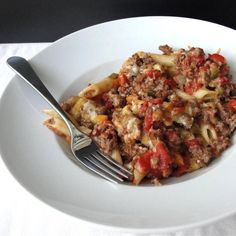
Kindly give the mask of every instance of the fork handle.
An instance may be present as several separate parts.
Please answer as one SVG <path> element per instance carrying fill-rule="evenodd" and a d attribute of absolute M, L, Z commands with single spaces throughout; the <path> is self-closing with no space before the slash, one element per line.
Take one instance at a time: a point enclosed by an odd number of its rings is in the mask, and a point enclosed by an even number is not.
<path fill-rule="evenodd" d="M 12 70 L 18 75 L 42 96 L 52 107 L 61 117 L 67 125 L 71 134 L 72 138 L 76 130 L 77 137 L 77 140 L 81 138 L 88 138 L 87 136 L 82 133 L 77 129 L 75 127 L 66 113 L 51 94 L 37 75 L 27 60 L 21 57 L 15 56 L 7 59 L 7 63 Z"/>

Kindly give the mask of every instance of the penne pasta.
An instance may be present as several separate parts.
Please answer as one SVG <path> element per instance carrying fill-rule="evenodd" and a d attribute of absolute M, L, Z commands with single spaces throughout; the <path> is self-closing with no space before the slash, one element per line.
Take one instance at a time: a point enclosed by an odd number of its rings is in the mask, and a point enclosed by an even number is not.
<path fill-rule="evenodd" d="M 180 90 L 181 89 L 176 89 L 176 94 L 180 97 L 185 100 L 192 100 L 193 98 L 194 97 L 190 95 Z"/>
<path fill-rule="evenodd" d="M 80 97 L 93 98 L 104 93 L 108 91 L 112 88 L 117 86 L 118 85 L 118 81 L 117 79 L 118 75 L 114 73 L 104 79 L 94 84 L 90 85 L 79 93 L 79 95 Z"/>
<path fill-rule="evenodd" d="M 135 185 L 139 185 L 142 180 L 143 180 L 146 175 L 146 174 L 140 172 L 135 168 L 133 172 L 134 175 L 133 182 Z"/>
<path fill-rule="evenodd" d="M 212 141 L 217 139 L 217 134 L 213 126 L 209 124 L 202 124 L 200 127 L 201 134 L 203 138 L 204 138 L 207 143 L 211 143 Z"/>
<path fill-rule="evenodd" d="M 177 56 L 176 54 L 164 55 L 160 54 L 150 53 L 150 55 L 155 61 L 161 65 L 167 66 L 170 67 L 174 67 L 176 66 Z"/>
<path fill-rule="evenodd" d="M 115 149 L 114 149 L 111 155 L 111 158 L 115 161 L 121 165 L 123 165 L 123 162 L 121 157 L 120 152 L 118 148 L 117 148 Z"/>
<path fill-rule="evenodd" d="M 217 95 L 218 93 L 216 91 L 212 91 L 205 88 L 201 88 L 203 89 L 198 89 L 197 91 L 193 93 L 193 96 L 198 99 L 208 100 L 210 99 L 214 99 Z"/>
<path fill-rule="evenodd" d="M 44 122 L 44 125 L 58 135 L 62 137 L 69 143 L 70 141 L 70 134 L 68 129 L 66 125 L 63 120 L 59 119 L 61 118 L 54 117 L 49 119 Z"/>

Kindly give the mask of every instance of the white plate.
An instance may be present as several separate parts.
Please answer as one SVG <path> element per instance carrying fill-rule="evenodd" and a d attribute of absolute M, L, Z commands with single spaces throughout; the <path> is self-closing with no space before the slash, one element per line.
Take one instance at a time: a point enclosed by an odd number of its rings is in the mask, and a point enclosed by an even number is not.
<path fill-rule="evenodd" d="M 210 165 L 210 167 L 179 178 L 172 178 L 161 187 L 117 185 L 112 184 L 78 167 L 67 158 L 68 148 L 61 140 L 43 126 L 42 122 L 46 118 L 40 110 L 48 106 L 41 98 L 26 85 L 18 79 L 14 78 L 3 94 L 0 105 L 0 143 L 1 155 L 10 171 L 21 184 L 33 194 L 48 204 L 60 210 L 78 218 L 114 229 L 133 232 L 159 232 L 175 230 L 205 224 L 220 219 L 236 212 L 236 190 L 235 186 L 236 174 L 236 160 L 233 154 L 236 148 L 234 144 L 221 158 Z M 228 59 L 234 78 L 236 78 L 236 52 L 235 48 L 236 34 L 234 30 L 215 24 L 192 19 L 172 17 L 141 17 L 114 21 L 87 28 L 74 33 L 56 42 L 30 60 L 36 71 L 58 100 L 62 100 L 70 95 L 75 94 L 91 82 L 98 80 L 111 73 L 118 70 L 123 60 L 138 50 L 156 51 L 159 45 L 168 44 L 176 48 L 185 47 L 189 45 L 201 47 L 210 52 L 215 52 L 218 48 L 222 49 L 222 54 Z"/>

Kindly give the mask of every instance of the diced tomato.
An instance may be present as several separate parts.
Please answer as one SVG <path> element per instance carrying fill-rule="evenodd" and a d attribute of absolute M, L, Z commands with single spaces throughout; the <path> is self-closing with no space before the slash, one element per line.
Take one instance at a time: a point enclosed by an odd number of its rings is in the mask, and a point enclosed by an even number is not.
<path fill-rule="evenodd" d="M 147 132 L 149 131 L 152 126 L 153 122 L 153 113 L 152 112 L 150 113 L 145 116 L 144 123 L 144 131 Z"/>
<path fill-rule="evenodd" d="M 152 69 L 154 70 L 149 70 L 145 72 L 146 76 L 152 78 L 157 78 L 161 76 L 161 72 L 157 70 L 156 70 Z"/>
<path fill-rule="evenodd" d="M 150 172 L 156 176 L 157 176 L 161 177 L 163 172 L 166 171 L 168 171 L 172 162 L 171 158 L 164 144 L 163 143 L 160 143 L 156 144 L 156 150 L 152 151 L 150 150 L 145 153 L 138 158 L 135 163 L 135 168 L 139 171 L 144 174 L 146 174 L 149 172 Z M 151 161 L 152 158 L 157 158 L 160 160 L 159 161 L 156 168 L 152 168 Z"/>
<path fill-rule="evenodd" d="M 118 77 L 118 81 L 120 85 L 121 86 L 122 86 L 127 83 L 128 83 L 128 80 L 126 75 L 124 74 L 120 74 Z"/>
<path fill-rule="evenodd" d="M 205 61 L 205 56 L 204 55 L 200 55 L 196 57 L 194 57 L 195 62 L 196 60 L 197 65 L 201 66 Z"/>
<path fill-rule="evenodd" d="M 229 79 L 223 76 L 222 75 L 219 79 L 221 85 L 224 85 L 229 83 Z"/>
<path fill-rule="evenodd" d="M 185 140 L 186 145 L 190 147 L 191 146 L 199 145 L 200 143 L 199 139 L 195 138 L 191 139 L 190 139 L 186 141 Z"/>
<path fill-rule="evenodd" d="M 185 107 L 183 106 L 179 107 L 174 107 L 174 109 L 173 109 L 175 113 L 183 113 L 185 111 Z"/>
<path fill-rule="evenodd" d="M 202 87 L 202 84 L 198 83 L 194 81 L 190 82 L 187 86 L 184 87 L 184 91 L 189 94 L 192 95 L 193 93 L 194 92 L 198 90 L 198 89 Z"/>
<path fill-rule="evenodd" d="M 160 160 L 159 162 L 159 166 L 161 170 L 165 170 L 165 169 L 169 168 L 169 166 L 172 162 L 171 158 L 168 151 L 163 143 L 159 142 L 158 144 L 157 142 L 155 149 L 156 147 L 156 152 L 158 155 Z"/>
<path fill-rule="evenodd" d="M 151 151 L 147 151 L 147 152 L 140 156 L 137 160 L 135 164 L 135 166 L 141 173 L 145 173 L 149 172 L 151 168 L 151 164 L 150 161 L 153 154 L 153 152 Z"/>
<path fill-rule="evenodd" d="M 181 166 L 178 166 L 178 168 L 175 173 L 174 175 L 177 177 L 181 176 L 182 175 L 187 172 L 188 167 L 189 166 L 185 164 Z"/>
<path fill-rule="evenodd" d="M 175 81 L 172 79 L 166 79 L 165 82 L 165 84 L 169 85 L 171 88 L 176 88 L 176 84 L 177 85 Z"/>
<path fill-rule="evenodd" d="M 226 62 L 225 58 L 221 55 L 216 53 L 212 54 L 208 54 L 208 57 L 212 60 L 216 62 L 226 63 L 224 62 Z"/>
<path fill-rule="evenodd" d="M 150 101 L 152 104 L 159 105 L 163 103 L 163 99 L 159 98 L 154 98 L 156 99 L 151 99 Z"/>
<path fill-rule="evenodd" d="M 147 101 L 145 101 L 142 105 L 140 111 L 143 113 L 145 113 L 147 110 L 149 106 L 149 102 Z"/>
<path fill-rule="evenodd" d="M 235 111 L 236 111 L 236 99 L 231 99 L 230 101 L 229 99 L 228 106 L 231 108 Z"/>

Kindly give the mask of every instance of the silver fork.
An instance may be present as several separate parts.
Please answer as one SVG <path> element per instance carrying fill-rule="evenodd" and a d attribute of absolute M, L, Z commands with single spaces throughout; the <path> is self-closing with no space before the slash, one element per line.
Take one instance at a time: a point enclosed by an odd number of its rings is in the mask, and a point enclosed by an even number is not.
<path fill-rule="evenodd" d="M 86 167 L 91 171 L 108 180 L 114 183 L 120 183 L 124 181 L 124 179 L 129 179 L 132 175 L 132 173 L 122 166 L 101 152 L 95 142 L 89 137 L 78 130 L 71 121 L 67 114 L 61 107 L 48 90 L 36 74 L 31 66 L 28 61 L 21 57 L 11 57 L 7 59 L 7 63 L 11 69 L 40 94 L 51 106 L 60 116 L 66 124 L 69 130 L 71 137 L 71 150 L 74 155 L 70 158 L 77 164 L 81 164 Z"/>

